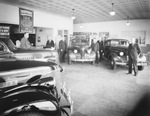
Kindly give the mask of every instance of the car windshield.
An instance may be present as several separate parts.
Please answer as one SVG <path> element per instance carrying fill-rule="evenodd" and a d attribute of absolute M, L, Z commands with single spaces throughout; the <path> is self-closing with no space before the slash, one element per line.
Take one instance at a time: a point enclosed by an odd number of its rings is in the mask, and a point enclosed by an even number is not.
<path fill-rule="evenodd" d="M 84 39 L 74 39 L 71 41 L 71 45 L 73 46 L 77 46 L 84 45 L 82 46 L 88 45 L 88 40 Z"/>
<path fill-rule="evenodd" d="M 17 49 L 17 48 L 14 44 L 10 39 L 5 39 L 4 41 L 6 45 L 7 45 L 11 52 L 12 51 L 13 51 Z"/>
<path fill-rule="evenodd" d="M 129 42 L 124 40 L 112 40 L 110 44 L 112 45 L 110 46 L 128 46 L 129 44 Z"/>

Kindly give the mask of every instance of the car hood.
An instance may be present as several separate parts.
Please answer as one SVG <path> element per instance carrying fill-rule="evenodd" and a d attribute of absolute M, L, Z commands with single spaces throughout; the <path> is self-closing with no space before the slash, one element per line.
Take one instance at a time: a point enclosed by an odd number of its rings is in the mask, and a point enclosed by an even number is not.
<path fill-rule="evenodd" d="M 12 60 L 0 61 L 0 72 L 4 71 L 8 71 L 20 69 L 30 68 L 34 68 L 44 66 L 42 67 L 47 66 L 53 68 L 51 69 L 55 69 L 56 66 L 57 68 L 57 64 L 53 62 L 40 61 L 28 60 L 18 60 L 14 59 Z"/>
<path fill-rule="evenodd" d="M 127 50 L 128 48 L 128 46 L 116 46 L 118 47 L 114 46 L 111 46 L 112 49 L 121 50 Z"/>
<path fill-rule="evenodd" d="M 30 53 L 43 52 L 56 52 L 56 50 L 52 50 L 42 49 L 24 49 L 18 48 L 12 52 L 17 53 Z"/>
<path fill-rule="evenodd" d="M 111 50 L 116 51 L 120 51 L 118 52 L 123 51 L 127 51 L 128 49 L 128 47 L 126 46 L 116 46 L 118 47 L 114 46 L 111 46 Z"/>
<path fill-rule="evenodd" d="M 118 47 L 114 46 L 110 46 L 112 47 L 110 48 L 111 52 L 118 54 L 118 53 L 123 52 L 124 52 L 125 57 L 127 54 L 128 56 L 128 47 L 126 46 L 116 46 Z"/>

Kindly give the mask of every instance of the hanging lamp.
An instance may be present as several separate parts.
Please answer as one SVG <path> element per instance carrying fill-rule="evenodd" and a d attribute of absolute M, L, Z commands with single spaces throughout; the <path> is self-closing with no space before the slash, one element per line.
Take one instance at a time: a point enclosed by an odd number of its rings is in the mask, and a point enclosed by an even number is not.
<path fill-rule="evenodd" d="M 112 2 L 112 11 L 109 12 L 110 15 L 113 16 L 117 13 L 113 10 L 113 8 L 114 2 L 113 4 Z"/>

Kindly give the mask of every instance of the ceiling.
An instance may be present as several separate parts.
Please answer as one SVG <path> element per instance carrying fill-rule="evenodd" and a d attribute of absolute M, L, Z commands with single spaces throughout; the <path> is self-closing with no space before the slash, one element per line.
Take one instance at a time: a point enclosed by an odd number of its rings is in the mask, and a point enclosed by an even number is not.
<path fill-rule="evenodd" d="M 81 23 L 81 19 L 83 23 L 96 22 L 113 21 L 122 20 L 126 20 L 128 16 L 131 20 L 134 19 L 150 19 L 150 0 L 0 0 L 1 4 L 2 3 L 10 4 L 18 6 L 25 7 L 33 8 L 46 11 L 47 12 L 56 13 L 54 14 L 62 15 L 67 17 L 71 17 L 73 14 L 72 8 L 73 9 L 75 9 L 74 13 L 76 17 L 76 18 L 74 21 L 74 23 Z M 116 15 L 114 16 L 110 16 L 109 13 L 112 9 L 112 7 L 111 3 L 115 3 L 114 4 L 113 8 L 116 13 Z"/>

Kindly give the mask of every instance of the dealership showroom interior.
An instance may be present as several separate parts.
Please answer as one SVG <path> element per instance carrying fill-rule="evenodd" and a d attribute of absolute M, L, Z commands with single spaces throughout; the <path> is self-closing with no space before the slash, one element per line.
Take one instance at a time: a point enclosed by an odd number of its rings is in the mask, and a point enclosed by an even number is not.
<path fill-rule="evenodd" d="M 150 116 L 150 0 L 0 0 L 0 116 L 83 116 Z"/>

